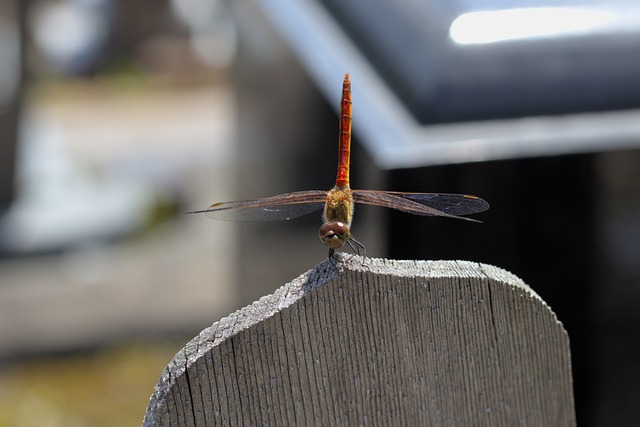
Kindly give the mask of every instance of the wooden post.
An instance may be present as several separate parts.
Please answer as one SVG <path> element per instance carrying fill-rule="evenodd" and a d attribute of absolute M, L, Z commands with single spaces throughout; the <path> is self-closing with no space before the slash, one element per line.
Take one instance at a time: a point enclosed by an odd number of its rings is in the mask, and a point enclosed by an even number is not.
<path fill-rule="evenodd" d="M 337 268 L 327 260 L 283 287 L 206 328 L 177 354 L 165 369 L 151 397 L 143 426 L 284 425 L 328 425 L 552 426 L 573 426 L 575 421 L 568 334 L 545 302 L 517 277 L 497 267 L 464 261 L 394 261 L 343 255 Z"/>

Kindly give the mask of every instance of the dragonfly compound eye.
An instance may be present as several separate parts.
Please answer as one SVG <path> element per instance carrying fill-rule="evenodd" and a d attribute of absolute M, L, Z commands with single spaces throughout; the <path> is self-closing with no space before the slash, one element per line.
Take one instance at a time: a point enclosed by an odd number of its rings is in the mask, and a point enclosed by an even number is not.
<path fill-rule="evenodd" d="M 319 237 L 323 243 L 332 249 L 339 249 L 346 243 L 350 236 L 349 227 L 341 222 L 331 222 L 321 225 L 319 232 Z"/>

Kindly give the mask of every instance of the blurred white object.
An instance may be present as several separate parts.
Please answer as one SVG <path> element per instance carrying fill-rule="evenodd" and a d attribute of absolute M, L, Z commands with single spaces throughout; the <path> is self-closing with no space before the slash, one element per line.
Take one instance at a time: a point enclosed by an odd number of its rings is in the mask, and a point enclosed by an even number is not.
<path fill-rule="evenodd" d="M 121 179 L 114 176 L 96 176 L 78 166 L 62 144 L 62 135 L 50 126 L 32 115 L 23 120 L 17 167 L 17 199 L 0 220 L 0 250 L 6 253 L 19 254 L 57 250 L 99 239 L 112 239 L 139 229 L 144 224 L 145 216 L 154 202 L 152 188 L 139 182 Z"/>
<path fill-rule="evenodd" d="M 35 3 L 29 13 L 29 25 L 36 45 L 55 71 L 66 73 L 81 73 L 91 68 L 101 53 L 108 40 L 110 13 L 110 0 L 82 0 L 50 1 L 43 0 Z"/>
<path fill-rule="evenodd" d="M 529 7 L 488 11 L 473 12 L 462 14 L 453 21 L 450 27 L 449 35 L 454 42 L 461 44 L 478 44 L 562 36 L 574 36 L 597 32 L 636 31 L 640 29 L 640 16 L 636 11 L 628 10 L 624 14 L 619 10 L 615 10 L 604 7 Z"/>
<path fill-rule="evenodd" d="M 219 0 L 170 0 L 171 7 L 176 15 L 189 29 L 191 33 L 191 47 L 199 59 L 204 63 L 213 68 L 224 68 L 229 66 L 235 57 L 237 41 L 236 30 L 226 4 Z"/>

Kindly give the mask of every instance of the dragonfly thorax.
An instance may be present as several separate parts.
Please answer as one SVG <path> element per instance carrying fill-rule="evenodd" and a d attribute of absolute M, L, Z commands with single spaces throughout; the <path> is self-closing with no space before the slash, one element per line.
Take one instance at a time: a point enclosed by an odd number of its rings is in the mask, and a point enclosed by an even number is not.
<path fill-rule="evenodd" d="M 350 239 L 350 230 L 348 226 L 342 222 L 338 221 L 324 223 L 319 230 L 319 236 L 321 241 L 331 249 L 339 249 Z"/>
<path fill-rule="evenodd" d="M 343 222 L 349 228 L 351 225 L 354 207 L 352 192 L 349 188 L 343 188 L 335 187 L 328 192 L 323 213 L 323 222 L 327 223 L 336 222 Z"/>
<path fill-rule="evenodd" d="M 323 213 L 323 225 L 320 227 L 319 234 L 321 241 L 331 249 L 339 249 L 350 239 L 350 229 L 354 207 L 352 192 L 348 187 L 340 187 L 336 186 L 328 192 Z"/>

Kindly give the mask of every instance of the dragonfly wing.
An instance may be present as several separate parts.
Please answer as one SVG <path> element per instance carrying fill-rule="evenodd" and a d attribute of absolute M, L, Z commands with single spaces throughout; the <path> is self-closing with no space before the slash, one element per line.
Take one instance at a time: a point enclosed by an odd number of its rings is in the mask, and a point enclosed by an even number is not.
<path fill-rule="evenodd" d="M 489 203 L 483 199 L 475 196 L 462 194 L 432 193 L 415 193 L 389 192 L 392 194 L 415 201 L 421 204 L 435 208 L 446 213 L 459 216 L 472 214 L 482 212 L 489 209 Z"/>
<path fill-rule="evenodd" d="M 265 221 L 286 220 L 306 215 L 323 208 L 326 200 L 327 191 L 313 190 L 282 194 L 271 197 L 253 200 L 217 203 L 204 210 L 194 211 L 187 213 L 205 213 L 208 217 L 219 220 L 234 221 Z"/>
<path fill-rule="evenodd" d="M 393 192 L 369 190 L 353 190 L 353 197 L 355 202 L 359 203 L 386 207 L 417 215 L 426 216 L 437 216 L 452 217 L 469 221 L 480 222 L 473 219 L 462 217 L 465 215 L 480 212 L 488 209 L 488 203 L 482 199 L 473 196 L 457 194 L 433 193 L 413 193 Z"/>

